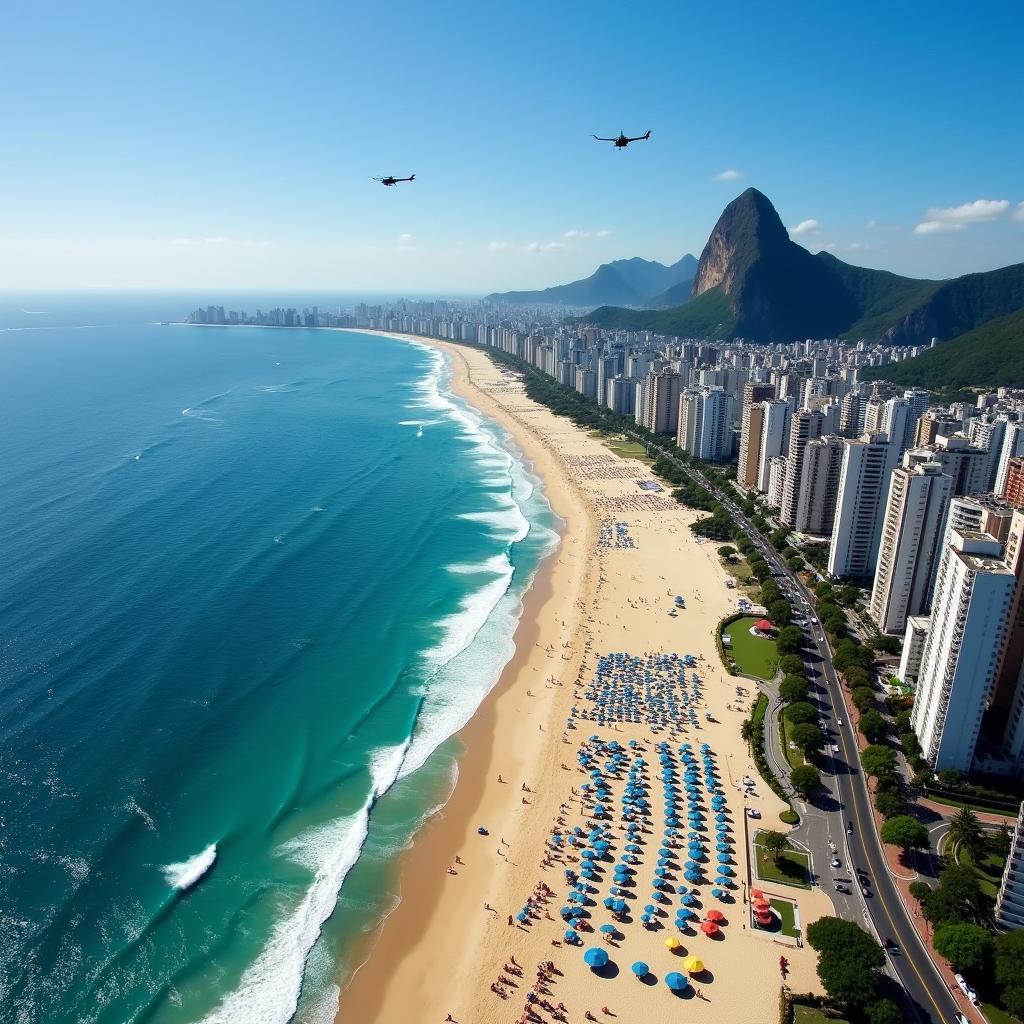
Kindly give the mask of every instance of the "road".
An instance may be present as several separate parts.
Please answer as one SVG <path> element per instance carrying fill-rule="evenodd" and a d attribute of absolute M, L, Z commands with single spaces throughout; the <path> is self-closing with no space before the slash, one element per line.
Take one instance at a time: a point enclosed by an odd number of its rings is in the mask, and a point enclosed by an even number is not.
<path fill-rule="evenodd" d="M 848 718 L 828 642 L 815 618 L 814 596 L 742 512 L 736 500 L 709 481 L 700 470 L 659 449 L 659 453 L 715 496 L 731 513 L 736 524 L 744 530 L 778 578 L 795 610 L 803 604 L 802 613 L 810 625 L 805 630 L 805 656 L 812 693 L 825 721 L 827 742 L 839 748 L 832 756 L 834 769 L 828 798 L 837 805 L 827 811 L 833 836 L 840 835 L 845 856 L 840 856 L 846 868 L 865 868 L 869 879 L 863 903 L 863 915 L 878 939 L 891 938 L 902 952 L 888 957 L 890 970 L 905 991 L 918 1020 L 935 1024 L 954 1024 L 960 1009 L 922 942 L 905 907 L 890 872 L 874 822 L 868 788 L 860 771 L 857 741 Z M 853 879 L 855 890 L 857 875 L 853 870 L 842 875 Z M 649 442 L 638 434 L 632 437 L 649 448 Z"/>

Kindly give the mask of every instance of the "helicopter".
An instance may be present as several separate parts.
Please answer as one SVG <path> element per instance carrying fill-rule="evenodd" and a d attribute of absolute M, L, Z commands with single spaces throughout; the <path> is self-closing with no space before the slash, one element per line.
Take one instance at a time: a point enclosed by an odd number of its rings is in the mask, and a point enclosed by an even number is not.
<path fill-rule="evenodd" d="M 616 149 L 624 149 L 632 142 L 648 140 L 652 134 L 649 129 L 645 134 L 637 137 L 626 137 L 621 131 L 619 137 L 611 138 L 599 137 L 594 134 L 593 138 L 599 141 L 606 141 L 613 142 Z"/>
<path fill-rule="evenodd" d="M 373 177 L 372 179 L 388 187 L 393 186 L 400 182 L 412 182 L 415 178 L 415 174 L 405 178 L 397 178 L 393 176 L 380 177 Z"/>

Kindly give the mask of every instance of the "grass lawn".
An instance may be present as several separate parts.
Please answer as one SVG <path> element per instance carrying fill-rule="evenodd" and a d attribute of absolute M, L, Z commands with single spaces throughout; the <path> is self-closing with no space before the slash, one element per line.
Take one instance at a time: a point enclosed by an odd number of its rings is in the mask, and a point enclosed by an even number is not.
<path fill-rule="evenodd" d="M 810 865 L 809 857 L 804 853 L 793 850 L 783 851 L 777 863 L 773 862 L 759 843 L 755 840 L 756 864 L 756 873 L 758 878 L 764 881 L 770 881 L 807 889 L 811 888 L 809 883 Z"/>
<path fill-rule="evenodd" d="M 776 641 L 754 636 L 750 633 L 750 627 L 761 617 L 757 616 L 745 616 L 728 624 L 723 631 L 731 637 L 731 645 L 725 647 L 726 652 L 736 663 L 738 670 L 742 673 L 767 680 L 773 678 L 778 666 L 779 658 Z"/>
<path fill-rule="evenodd" d="M 957 862 L 973 867 L 978 875 L 982 892 L 994 899 L 998 892 L 1005 864 L 1005 858 L 999 855 L 993 848 L 991 842 L 986 842 L 986 848 L 979 861 L 975 862 L 970 853 L 965 848 L 957 850 Z"/>
<path fill-rule="evenodd" d="M 982 800 L 965 797 L 961 799 L 955 799 L 925 789 L 924 796 L 929 800 L 946 806 L 957 807 L 967 807 L 977 812 L 990 813 L 1004 816 L 1011 819 L 1016 817 L 1010 807 L 986 803 Z"/>
<path fill-rule="evenodd" d="M 783 713 L 779 715 L 782 746 L 785 755 L 791 770 L 798 767 L 802 766 L 805 762 L 802 752 L 798 749 L 791 748 L 789 744 L 788 731 L 790 724 Z"/>
<path fill-rule="evenodd" d="M 798 936 L 798 931 L 795 920 L 795 906 L 791 901 L 780 899 L 769 899 L 770 906 L 779 914 L 781 924 L 779 929 L 781 933 L 787 936 L 794 937 Z"/>
<path fill-rule="evenodd" d="M 637 459 L 648 464 L 652 464 L 653 460 L 648 457 L 645 447 L 641 444 L 636 442 L 621 440 L 607 440 L 604 442 L 606 447 L 615 454 L 623 458 L 630 458 Z"/>
<path fill-rule="evenodd" d="M 828 1016 L 821 1010 L 813 1007 L 796 1004 L 794 1006 L 794 1024 L 848 1024 L 847 1021 Z"/>
<path fill-rule="evenodd" d="M 1004 1010 L 990 1003 L 983 1003 L 981 1007 L 984 1015 L 991 1024 L 1019 1024 L 1018 1019 L 1012 1016 Z"/>

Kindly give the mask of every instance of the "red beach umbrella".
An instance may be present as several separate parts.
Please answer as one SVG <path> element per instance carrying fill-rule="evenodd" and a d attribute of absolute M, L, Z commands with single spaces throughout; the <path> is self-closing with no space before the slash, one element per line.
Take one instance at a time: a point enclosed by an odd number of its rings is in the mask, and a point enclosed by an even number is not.
<path fill-rule="evenodd" d="M 773 626 L 770 620 L 765 619 L 761 619 L 755 622 L 754 627 L 757 630 L 761 632 L 767 632 L 772 630 Z"/>
<path fill-rule="evenodd" d="M 724 914 L 721 910 L 715 909 L 711 909 L 706 916 L 707 920 L 713 922 L 722 922 L 725 918 Z"/>
<path fill-rule="evenodd" d="M 751 898 L 755 901 L 764 900 L 764 891 L 755 888 L 750 890 L 750 894 Z"/>
<path fill-rule="evenodd" d="M 718 933 L 720 930 L 718 925 L 712 921 L 705 921 L 701 926 L 701 930 L 705 935 L 712 936 Z"/>

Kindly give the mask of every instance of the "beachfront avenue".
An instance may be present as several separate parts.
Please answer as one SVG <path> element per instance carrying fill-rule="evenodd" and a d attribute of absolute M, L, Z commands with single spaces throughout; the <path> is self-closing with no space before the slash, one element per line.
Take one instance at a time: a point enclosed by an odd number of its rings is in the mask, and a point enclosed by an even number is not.
<path fill-rule="evenodd" d="M 831 852 L 828 842 L 836 842 L 846 855 L 842 860 L 853 883 L 848 899 L 832 899 L 841 915 L 851 920 L 867 923 L 880 942 L 890 938 L 902 951 L 900 958 L 890 957 L 888 969 L 905 990 L 919 1019 L 940 1024 L 957 1020 L 959 1009 L 919 936 L 889 872 L 876 828 L 864 775 L 859 771 L 858 744 L 847 713 L 827 638 L 812 625 L 806 629 L 803 655 L 812 686 L 818 691 L 809 697 L 830 720 L 829 726 L 840 752 L 833 757 L 834 776 L 822 780 L 838 806 L 819 814 L 829 820 L 825 829 L 815 835 L 811 853 L 815 865 L 829 864 Z M 647 437 L 634 433 L 634 439 L 666 458 L 720 501 L 776 574 L 784 579 L 801 601 L 810 607 L 814 596 L 743 513 L 737 501 L 719 489 L 703 472 L 649 441 Z M 866 898 L 862 888 L 856 884 L 857 868 L 866 868 L 872 896 Z"/>

